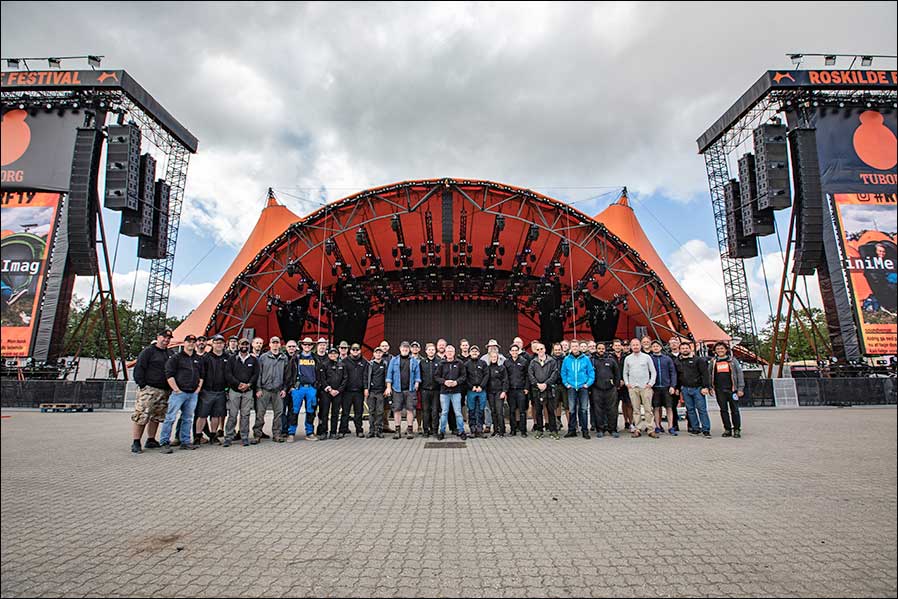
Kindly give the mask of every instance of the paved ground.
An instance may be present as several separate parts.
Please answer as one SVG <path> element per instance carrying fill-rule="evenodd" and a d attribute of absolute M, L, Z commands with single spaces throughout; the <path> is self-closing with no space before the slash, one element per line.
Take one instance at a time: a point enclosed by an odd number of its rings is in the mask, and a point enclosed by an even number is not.
<path fill-rule="evenodd" d="M 125 413 L 63 414 L 4 412 L 2 430 L 2 596 L 459 596 L 556 597 L 579 596 L 896 596 L 896 409 L 746 410 L 743 439 L 676 438 L 542 440 L 514 438 L 469 441 L 465 449 L 425 449 L 423 440 L 347 440 L 177 451 L 172 455 L 129 453 L 129 419 Z"/>

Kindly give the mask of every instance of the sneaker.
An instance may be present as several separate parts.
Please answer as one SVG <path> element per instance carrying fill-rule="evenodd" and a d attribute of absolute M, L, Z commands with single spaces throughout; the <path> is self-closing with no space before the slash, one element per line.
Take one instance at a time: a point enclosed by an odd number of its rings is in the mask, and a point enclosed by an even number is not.
<path fill-rule="evenodd" d="M 733 433 L 733 437 L 736 438 L 741 438 L 741 429 L 734 429 Z"/>
<path fill-rule="evenodd" d="M 525 431 L 522 431 L 521 436 L 523 437 L 527 437 L 528 435 L 529 434 Z"/>
<path fill-rule="evenodd" d="M 568 438 L 573 438 L 577 437 L 577 433 L 573 431 L 570 431 L 563 437 Z"/>
<path fill-rule="evenodd" d="M 291 435 L 288 435 L 286 442 L 289 443 L 294 443 L 295 441 L 295 435 Z"/>
<path fill-rule="evenodd" d="M 700 430 L 692 429 L 693 430 L 689 430 L 688 432 L 690 435 L 697 436 L 701 434 L 701 432 Z"/>
<path fill-rule="evenodd" d="M 208 443 L 208 442 L 201 434 L 199 435 L 195 435 L 193 445 L 198 445 Z"/>
<path fill-rule="evenodd" d="M 541 431 L 536 431 L 534 436 L 535 436 L 536 439 L 541 439 L 543 436 L 543 432 Z"/>
<path fill-rule="evenodd" d="M 733 437 L 733 432 L 729 430 L 727 430 L 720 436 L 725 437 Z"/>
<path fill-rule="evenodd" d="M 631 431 L 631 437 L 633 438 L 637 438 L 641 437 L 642 433 L 637 429 L 633 428 L 635 429 Z"/>
<path fill-rule="evenodd" d="M 241 442 L 244 447 L 248 446 L 251 444 L 249 440 L 244 438 Z"/>
<path fill-rule="evenodd" d="M 180 445 L 181 444 L 180 440 L 177 439 L 173 441 L 169 444 L 173 447 L 176 447 Z"/>
<path fill-rule="evenodd" d="M 363 432 L 359 431 L 356 432 L 356 437 L 359 438 L 364 438 L 365 436 L 365 434 Z"/>
<path fill-rule="evenodd" d="M 144 447 L 146 449 L 157 449 L 161 447 L 159 443 L 153 438 L 146 440 Z"/>
<path fill-rule="evenodd" d="M 376 436 L 374 431 L 370 431 L 367 435 L 367 438 L 373 438 Z"/>
<path fill-rule="evenodd" d="M 431 433 L 429 431 L 425 431 L 423 436 L 426 438 L 430 438 L 431 437 Z"/>
<path fill-rule="evenodd" d="M 654 433 L 657 434 L 662 433 L 664 432 L 663 428 L 659 427 L 656 426 L 654 429 Z"/>
<path fill-rule="evenodd" d="M 652 438 L 656 439 L 658 438 L 658 434 L 655 432 L 653 431 L 648 433 L 648 436 Z"/>
<path fill-rule="evenodd" d="M 270 439 L 271 437 L 266 434 L 264 433 L 265 432 L 261 433 L 260 439 Z"/>
<path fill-rule="evenodd" d="M 384 438 L 384 436 L 382 432 L 377 432 L 376 435 L 377 438 L 382 439 Z"/>
<path fill-rule="evenodd" d="M 703 438 L 707 439 L 711 439 L 712 438 L 710 432 L 703 432 L 702 434 Z"/>
<path fill-rule="evenodd" d="M 591 438 L 589 432 L 590 431 L 583 431 L 582 435 L 584 439 L 589 439 Z"/>
<path fill-rule="evenodd" d="M 180 450 L 194 450 L 198 447 L 194 444 L 181 444 L 180 446 Z"/>
<path fill-rule="evenodd" d="M 595 436 L 596 436 L 597 440 L 599 438 L 603 438 L 605 435 L 606 434 L 602 431 L 597 431 Z"/>
<path fill-rule="evenodd" d="M 318 438 L 314 433 L 310 433 L 305 436 L 307 441 L 316 441 L 319 439 Z"/>
<path fill-rule="evenodd" d="M 222 443 L 221 439 L 218 434 L 213 434 L 209 442 L 211 444 L 222 445 Z"/>
<path fill-rule="evenodd" d="M 166 443 L 167 444 L 162 444 L 161 449 L 162 449 L 161 453 L 166 454 L 172 454 L 173 452 L 172 447 L 171 445 Z"/>
<path fill-rule="evenodd" d="M 133 440 L 131 448 L 131 452 L 139 454 L 139 453 L 143 453 L 143 450 L 141 444 L 139 440 Z"/>
<path fill-rule="evenodd" d="M 554 438 L 552 439 L 558 440 L 560 439 L 560 435 L 558 432 L 554 432 L 550 435 Z"/>
<path fill-rule="evenodd" d="M 439 432 L 437 436 L 437 439 L 441 441 L 444 440 L 445 436 L 444 432 Z M 380 436 L 379 434 L 378 436 Z"/>
<path fill-rule="evenodd" d="M 462 431 L 459 436 L 464 441 L 468 439 L 467 434 L 463 431 Z"/>
<path fill-rule="evenodd" d="M 611 434 L 612 437 L 615 438 L 619 438 L 620 436 L 620 435 L 617 431 L 613 431 Z"/>
<path fill-rule="evenodd" d="M 409 439 L 414 439 L 415 437 L 415 436 L 412 430 L 410 428 L 406 433 L 406 438 Z"/>
<path fill-rule="evenodd" d="M 396 430 L 394 434 L 393 439 L 397 439 L 397 440 L 401 438 L 401 434 L 399 430 Z"/>
<path fill-rule="evenodd" d="M 250 440 L 249 439 L 249 444 L 254 445 L 256 445 L 260 443 L 260 439 L 259 437 L 255 437 Z M 247 439 L 244 439 L 244 444 L 246 444 Z"/>
<path fill-rule="evenodd" d="M 515 430 L 513 431 L 511 431 L 510 436 L 517 436 L 517 431 Z"/>
<path fill-rule="evenodd" d="M 678 436 L 678 432 L 677 429 L 673 429 L 673 428 L 668 431 L 671 436 Z"/>
<path fill-rule="evenodd" d="M 227 438 L 225 438 L 222 444 L 223 447 L 230 447 L 231 445 L 231 440 Z"/>

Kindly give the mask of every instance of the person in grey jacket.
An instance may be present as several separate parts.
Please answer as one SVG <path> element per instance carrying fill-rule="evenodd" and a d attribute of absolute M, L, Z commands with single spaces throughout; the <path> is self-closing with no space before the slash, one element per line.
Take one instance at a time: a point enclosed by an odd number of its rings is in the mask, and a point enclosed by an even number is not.
<path fill-rule="evenodd" d="M 650 357 L 642 351 L 642 345 L 639 339 L 633 338 L 630 344 L 631 353 L 624 359 L 623 374 L 623 379 L 628 389 L 633 410 L 633 422 L 631 426 L 631 434 L 633 438 L 641 436 L 638 424 L 640 416 L 640 404 L 643 408 L 645 419 L 645 426 L 643 430 L 647 430 L 649 437 L 656 438 L 652 405 L 653 389 L 657 374 L 653 363 Z"/>
<path fill-rule="evenodd" d="M 279 337 L 275 336 L 269 340 L 269 351 L 264 353 L 258 358 L 259 368 L 259 373 L 257 385 L 255 409 L 256 413 L 251 444 L 258 444 L 262 436 L 265 419 L 265 415 L 270 405 L 274 413 L 272 431 L 273 442 L 281 443 L 285 440 L 281 432 L 280 422 L 284 407 L 284 399 L 286 395 L 285 376 L 288 360 L 286 353 L 279 352 L 281 343 Z"/>
<path fill-rule="evenodd" d="M 714 355 L 709 362 L 709 372 L 711 383 L 711 393 L 716 397 L 720 410 L 720 414 L 725 431 L 721 437 L 741 438 L 741 417 L 738 405 L 738 399 L 743 397 L 745 386 L 743 372 L 738 361 L 731 353 L 726 343 L 719 341 L 713 346 Z"/>

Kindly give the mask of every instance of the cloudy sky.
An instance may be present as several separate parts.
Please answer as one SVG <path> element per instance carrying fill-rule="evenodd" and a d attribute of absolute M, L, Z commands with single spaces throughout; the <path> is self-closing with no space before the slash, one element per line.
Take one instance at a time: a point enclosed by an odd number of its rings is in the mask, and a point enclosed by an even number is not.
<path fill-rule="evenodd" d="M 628 185 L 637 215 L 658 250 L 688 292 L 712 317 L 726 320 L 724 293 L 703 160 L 697 153 L 696 138 L 768 68 L 789 68 L 788 52 L 896 54 L 896 3 L 573 3 L 395 3 L 92 3 L 2 2 L 2 56 L 105 55 L 103 67 L 124 68 L 200 139 L 200 150 L 191 160 L 174 274 L 170 313 L 185 314 L 200 301 L 229 265 L 255 221 L 269 186 L 298 215 L 313 210 L 322 185 L 330 201 L 371 186 L 407 179 L 448 176 L 491 179 L 538 190 L 595 215 L 616 197 L 612 190 Z M 774 303 L 782 264 L 775 237 L 762 241 L 763 258 L 745 262 L 760 323 L 768 313 L 767 279 Z M 116 263 L 121 296 L 142 304 L 147 263 L 137 265 L 134 240 L 122 238 Z M 106 223 L 117 228 L 115 214 Z"/>

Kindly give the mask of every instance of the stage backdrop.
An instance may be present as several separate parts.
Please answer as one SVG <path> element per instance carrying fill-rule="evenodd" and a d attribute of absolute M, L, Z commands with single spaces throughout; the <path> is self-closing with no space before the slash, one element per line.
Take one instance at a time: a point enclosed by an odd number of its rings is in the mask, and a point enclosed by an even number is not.
<path fill-rule="evenodd" d="M 458 342 L 462 337 L 479 346 L 482 354 L 489 339 L 496 339 L 505 353 L 518 332 L 518 314 L 515 308 L 504 307 L 494 302 L 476 301 L 415 301 L 401 303 L 386 310 L 384 314 L 385 339 L 391 344 L 390 354 L 397 355 L 400 341 L 419 341 L 423 353 L 426 342 L 435 342 L 440 336 L 458 348 Z"/>
<path fill-rule="evenodd" d="M 82 126 L 85 118 L 84 113 L 76 110 L 50 111 L 43 110 L 33 111 L 15 109 L 2 113 L 2 183 L 3 189 L 50 191 L 65 192 L 69 191 L 75 138 L 78 127 Z"/>
<path fill-rule="evenodd" d="M 810 114 L 811 126 L 815 127 L 825 214 L 823 235 L 826 263 L 818 271 L 831 337 L 835 335 L 833 347 L 844 346 L 844 358 L 855 359 L 863 355 L 895 354 L 896 350 L 896 218 L 896 195 L 898 148 L 896 136 L 896 114 L 894 109 L 875 110 L 865 106 L 819 107 Z M 789 122 L 796 123 L 793 113 Z"/>
<path fill-rule="evenodd" d="M 2 228 L 0 234 L 2 273 L 0 284 L 2 288 L 2 302 L 0 355 L 7 357 L 28 357 L 30 353 L 34 329 L 39 317 L 40 299 L 44 281 L 49 250 L 52 246 L 61 194 L 29 192 L 3 192 L 0 213 Z"/>

